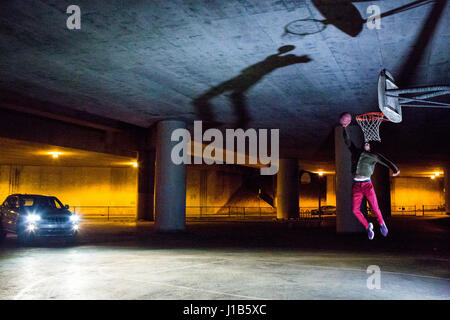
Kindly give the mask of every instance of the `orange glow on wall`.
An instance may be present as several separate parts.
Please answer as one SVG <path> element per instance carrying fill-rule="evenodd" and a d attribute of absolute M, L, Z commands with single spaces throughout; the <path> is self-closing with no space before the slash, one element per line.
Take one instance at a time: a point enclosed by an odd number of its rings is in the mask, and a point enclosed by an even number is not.
<path fill-rule="evenodd" d="M 10 175 L 11 169 L 9 165 L 2 165 L 0 168 L 0 201 L 4 200 L 9 193 L 31 193 L 50 195 L 55 195 L 65 204 L 72 206 L 135 206 L 137 189 L 136 180 L 137 179 L 136 170 L 129 167 L 119 168 L 86 167 L 36 166 L 21 166 L 17 167 L 17 180 L 13 186 L 10 185 Z"/>
<path fill-rule="evenodd" d="M 428 177 L 397 177 L 391 181 L 391 201 L 392 205 L 398 206 L 402 205 L 407 206 L 414 206 L 420 207 L 423 205 L 442 205 L 444 202 L 443 183 L 442 179 L 431 178 L 435 176 L 430 176 Z"/>

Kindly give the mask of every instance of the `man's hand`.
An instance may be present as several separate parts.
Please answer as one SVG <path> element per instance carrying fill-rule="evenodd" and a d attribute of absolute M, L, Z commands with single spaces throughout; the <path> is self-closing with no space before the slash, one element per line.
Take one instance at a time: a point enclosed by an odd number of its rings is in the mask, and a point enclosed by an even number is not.
<path fill-rule="evenodd" d="M 400 174 L 400 170 L 399 170 L 395 173 L 393 173 L 393 175 L 394 177 L 399 175 Z"/>

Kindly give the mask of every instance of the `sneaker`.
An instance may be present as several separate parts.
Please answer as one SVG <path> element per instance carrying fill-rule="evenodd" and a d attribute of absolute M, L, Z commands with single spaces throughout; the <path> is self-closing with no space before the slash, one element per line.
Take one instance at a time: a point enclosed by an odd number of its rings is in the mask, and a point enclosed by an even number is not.
<path fill-rule="evenodd" d="M 388 234 L 388 230 L 385 224 L 385 222 L 380 228 L 381 233 L 385 238 Z"/>
<path fill-rule="evenodd" d="M 372 240 L 374 238 L 373 225 L 372 223 L 369 223 L 369 227 L 367 228 L 368 236 L 369 240 Z"/>

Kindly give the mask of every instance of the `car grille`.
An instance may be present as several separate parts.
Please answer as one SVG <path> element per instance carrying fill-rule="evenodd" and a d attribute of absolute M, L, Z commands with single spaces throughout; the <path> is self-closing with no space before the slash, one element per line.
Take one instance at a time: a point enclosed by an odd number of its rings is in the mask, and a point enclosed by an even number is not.
<path fill-rule="evenodd" d="M 57 224 L 66 223 L 68 222 L 68 218 L 66 217 L 51 217 L 43 219 L 42 223 L 48 223 Z"/>

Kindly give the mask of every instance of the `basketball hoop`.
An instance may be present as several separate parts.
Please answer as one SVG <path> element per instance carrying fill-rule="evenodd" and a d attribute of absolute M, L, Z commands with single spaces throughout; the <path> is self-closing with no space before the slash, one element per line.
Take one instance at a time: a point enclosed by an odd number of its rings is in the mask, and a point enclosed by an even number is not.
<path fill-rule="evenodd" d="M 379 130 L 380 124 L 384 121 L 389 121 L 382 112 L 371 112 L 363 114 L 356 116 L 356 120 L 363 132 L 365 142 L 373 141 L 377 141 L 381 142 L 381 139 L 379 135 Z"/>

